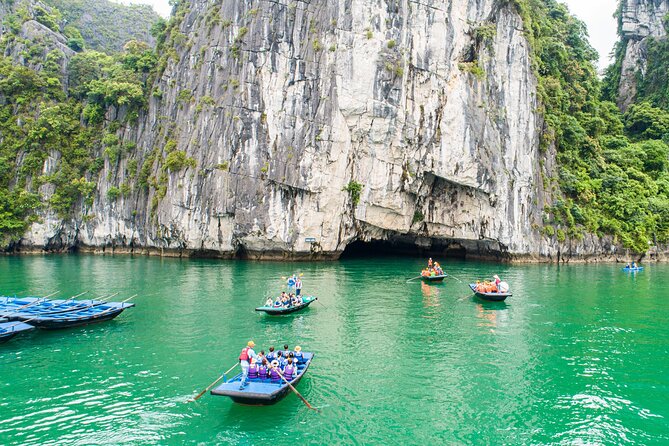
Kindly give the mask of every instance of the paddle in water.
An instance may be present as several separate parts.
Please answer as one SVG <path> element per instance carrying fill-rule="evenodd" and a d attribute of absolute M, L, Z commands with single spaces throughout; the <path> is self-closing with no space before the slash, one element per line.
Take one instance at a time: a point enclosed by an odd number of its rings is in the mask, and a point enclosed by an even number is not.
<path fill-rule="evenodd" d="M 278 367 L 272 367 L 273 370 L 274 368 L 282 379 L 289 387 L 305 404 L 309 409 L 313 410 L 318 412 L 319 410 L 318 409 L 313 407 L 292 385 L 284 376 L 281 372 Z"/>
<path fill-rule="evenodd" d="M 222 379 L 224 378 L 226 374 L 233 370 L 240 363 L 237 363 L 228 370 L 225 372 L 220 376 L 212 383 L 195 397 L 187 401 L 188 402 L 193 402 L 197 400 L 201 397 L 215 385 Z"/>

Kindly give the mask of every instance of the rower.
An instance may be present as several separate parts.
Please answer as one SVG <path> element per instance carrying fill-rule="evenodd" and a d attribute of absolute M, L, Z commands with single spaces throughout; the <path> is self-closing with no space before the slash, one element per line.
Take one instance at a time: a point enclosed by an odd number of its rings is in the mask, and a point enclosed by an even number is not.
<path fill-rule="evenodd" d="M 253 349 L 255 344 L 252 340 L 247 342 L 247 346 L 241 352 L 239 357 L 240 365 L 242 369 L 242 376 L 239 390 L 242 390 L 247 385 L 247 381 L 249 372 L 250 362 L 251 359 L 257 360 L 257 356 Z"/>
<path fill-rule="evenodd" d="M 288 381 L 291 381 L 293 378 L 297 373 L 297 371 L 296 367 L 293 363 L 289 362 L 285 367 L 283 371 L 284 378 Z"/>
<path fill-rule="evenodd" d="M 493 276 L 494 280 L 495 288 L 498 293 L 499 291 L 499 285 L 501 282 L 501 280 L 498 275 L 495 275 Z"/>
<path fill-rule="evenodd" d="M 277 360 L 273 360 L 271 364 L 271 369 L 269 375 L 270 378 L 272 382 L 278 382 L 280 379 L 280 375 L 278 370 L 279 364 Z"/>

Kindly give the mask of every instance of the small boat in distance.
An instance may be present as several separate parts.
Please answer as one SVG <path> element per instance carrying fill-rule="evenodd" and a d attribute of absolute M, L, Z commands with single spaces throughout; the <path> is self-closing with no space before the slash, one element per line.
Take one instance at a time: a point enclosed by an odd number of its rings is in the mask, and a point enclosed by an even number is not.
<path fill-rule="evenodd" d="M 626 272 L 634 272 L 641 271 L 645 268 L 641 266 L 635 267 L 631 267 L 627 266 L 621 269 Z"/>
<path fill-rule="evenodd" d="M 210 394 L 220 396 L 227 396 L 237 403 L 249 405 L 272 405 L 283 399 L 290 390 L 288 385 L 284 380 L 274 381 L 267 379 L 254 378 L 248 380 L 248 385 L 241 390 L 240 386 L 242 374 L 241 372 L 230 380 L 225 382 L 212 390 Z M 312 361 L 314 354 L 309 352 L 303 352 L 304 363 L 299 365 L 297 374 L 290 382 L 291 386 L 296 386 L 305 374 Z"/>
<path fill-rule="evenodd" d="M 472 290 L 476 296 L 484 300 L 492 301 L 497 302 L 504 301 L 508 297 L 512 296 L 512 293 L 495 291 L 492 290 L 481 283 L 477 283 L 475 284 L 469 284 L 469 286 Z"/>
<path fill-rule="evenodd" d="M 302 303 L 298 305 L 286 306 L 267 306 L 267 305 L 255 308 L 255 311 L 264 312 L 270 315 L 280 315 L 287 314 L 299 311 L 306 308 L 313 302 L 318 299 L 317 297 L 311 296 L 302 296 Z"/>
<path fill-rule="evenodd" d="M 36 328 L 25 323 L 19 322 L 6 322 L 4 323 L 0 323 L 0 343 L 6 342 L 18 334 L 24 331 L 28 331 Z"/>

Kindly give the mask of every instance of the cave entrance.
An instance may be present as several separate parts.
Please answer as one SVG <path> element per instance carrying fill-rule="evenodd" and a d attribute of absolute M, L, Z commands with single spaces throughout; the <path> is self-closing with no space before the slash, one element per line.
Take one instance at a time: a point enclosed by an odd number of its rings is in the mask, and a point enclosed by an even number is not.
<path fill-rule="evenodd" d="M 426 257 L 450 258 L 465 259 L 467 254 L 466 248 L 456 242 L 442 241 L 435 240 L 430 247 L 423 247 L 414 243 L 409 241 L 393 240 L 375 240 L 366 242 L 357 240 L 347 245 L 340 258 L 345 259 L 395 256 Z"/>

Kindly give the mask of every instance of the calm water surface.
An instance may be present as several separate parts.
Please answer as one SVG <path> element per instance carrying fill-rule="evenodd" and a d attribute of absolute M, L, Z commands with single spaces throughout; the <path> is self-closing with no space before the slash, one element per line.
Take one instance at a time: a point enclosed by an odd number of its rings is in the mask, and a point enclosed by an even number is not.
<path fill-rule="evenodd" d="M 57 290 L 67 297 L 88 289 L 94 296 L 119 291 L 119 298 L 137 293 L 137 306 L 110 322 L 62 331 L 36 331 L 0 345 L 0 444 L 286 444 L 669 444 L 669 293 L 666 286 L 669 265 L 647 265 L 643 273 L 627 274 L 615 265 L 499 265 L 470 262 L 441 262 L 455 278 L 437 287 L 405 281 L 423 266 L 421 259 L 381 258 L 314 264 L 261 263 L 234 261 L 186 261 L 138 257 L 55 256 L 0 258 L 0 293 L 43 296 Z M 207 395 L 195 403 L 184 403 L 236 362 L 240 350 L 249 338 L 262 347 L 289 343 L 317 353 L 313 365 L 297 389 L 322 412 L 311 412 L 292 394 L 277 405 L 259 408 L 236 405 L 226 398 Z M 304 273 L 305 291 L 319 296 L 319 300 L 303 313 L 274 319 L 252 311 L 283 284 L 281 278 L 296 269 Z M 484 303 L 472 297 L 463 281 L 497 273 L 511 283 L 514 296 L 505 303 Z"/>

